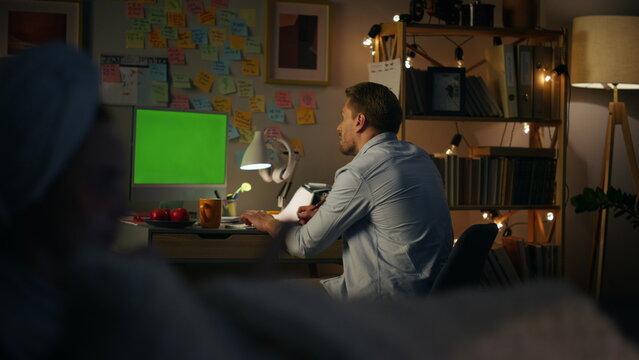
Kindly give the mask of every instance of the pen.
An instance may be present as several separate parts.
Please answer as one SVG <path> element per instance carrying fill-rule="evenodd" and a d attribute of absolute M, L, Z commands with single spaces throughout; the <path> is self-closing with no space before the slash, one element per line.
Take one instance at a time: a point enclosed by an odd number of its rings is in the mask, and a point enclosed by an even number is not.
<path fill-rule="evenodd" d="M 214 190 L 214 192 L 216 196 L 217 199 L 220 199 L 220 196 L 218 191 L 216 190 Z"/>

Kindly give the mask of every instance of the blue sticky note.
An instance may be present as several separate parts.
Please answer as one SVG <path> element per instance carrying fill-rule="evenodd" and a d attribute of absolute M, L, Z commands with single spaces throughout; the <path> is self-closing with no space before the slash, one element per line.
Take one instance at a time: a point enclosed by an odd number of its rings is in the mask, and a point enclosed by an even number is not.
<path fill-rule="evenodd" d="M 221 75 L 228 75 L 230 74 L 229 67 L 229 62 L 227 61 L 214 61 L 212 65 L 212 71 L 214 74 Z"/>
<path fill-rule="evenodd" d="M 194 109 L 198 110 L 202 110 L 213 111 L 212 106 L 208 96 L 201 96 L 199 97 L 194 97 L 190 99 L 190 100 L 193 105 Z"/>
<path fill-rule="evenodd" d="M 241 60 L 241 51 L 239 50 L 234 50 L 230 48 L 230 44 L 229 43 L 225 43 L 223 47 L 222 57 L 221 55 L 222 60 L 230 61 L 235 60 Z"/>
<path fill-rule="evenodd" d="M 151 80 L 161 82 L 167 82 L 167 68 L 166 64 L 153 63 L 149 65 L 150 74 L 151 76 Z"/>
<path fill-rule="evenodd" d="M 239 35 L 244 36 L 248 36 L 248 32 L 247 28 L 246 21 L 245 19 L 232 19 L 231 22 L 230 26 L 231 30 L 231 34 Z"/>
<path fill-rule="evenodd" d="M 217 20 L 216 22 L 218 26 L 222 27 L 226 27 L 230 25 L 232 19 L 238 18 L 237 17 L 237 13 L 235 10 L 229 9 L 217 9 L 216 14 Z"/>
<path fill-rule="evenodd" d="M 199 27 L 193 27 L 195 28 L 191 28 L 192 38 L 192 43 L 200 45 L 204 45 L 208 44 L 208 30 L 207 28 Z"/>
<path fill-rule="evenodd" d="M 233 126 L 230 124 L 228 124 L 228 132 L 227 130 L 228 139 L 231 140 L 239 138 L 239 133 L 237 129 Z M 241 161 L 241 155 L 240 157 L 240 163 Z M 243 149 L 242 151 L 242 156 L 243 154 Z"/>
<path fill-rule="evenodd" d="M 274 121 L 284 123 L 285 121 L 285 109 L 279 108 L 274 104 L 268 104 L 267 107 L 267 113 L 268 119 Z"/>

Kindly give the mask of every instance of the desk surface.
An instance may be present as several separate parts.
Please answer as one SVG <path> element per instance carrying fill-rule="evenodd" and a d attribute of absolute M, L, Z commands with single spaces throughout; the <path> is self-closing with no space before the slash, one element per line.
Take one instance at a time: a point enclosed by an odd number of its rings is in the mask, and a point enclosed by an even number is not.
<path fill-rule="evenodd" d="M 206 235 L 221 235 L 224 237 L 232 235 L 268 235 L 268 233 L 252 228 L 245 229 L 227 228 L 222 227 L 218 228 L 203 228 L 199 226 L 192 226 L 184 228 L 168 228 L 151 226 L 143 224 L 140 226 L 144 226 L 148 227 L 149 235 L 158 233 L 167 234 L 190 234 L 205 235 L 203 237 L 207 237 Z"/>

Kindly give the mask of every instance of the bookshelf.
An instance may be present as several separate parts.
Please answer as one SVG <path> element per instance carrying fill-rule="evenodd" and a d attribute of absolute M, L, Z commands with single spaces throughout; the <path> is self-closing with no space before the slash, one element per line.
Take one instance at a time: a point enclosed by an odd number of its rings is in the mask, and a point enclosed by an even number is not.
<path fill-rule="evenodd" d="M 523 117 L 463 116 L 430 115 L 424 114 L 406 115 L 399 134 L 400 138 L 410 140 L 410 131 L 407 126 L 412 122 L 425 122 L 441 126 L 446 123 L 462 124 L 472 126 L 476 124 L 486 124 L 494 126 L 503 126 L 526 123 L 530 126 L 530 131 L 525 142 L 527 147 L 534 148 L 546 147 L 556 149 L 554 179 L 554 192 L 551 203 L 545 204 L 516 205 L 510 204 L 493 205 L 451 204 L 451 213 L 469 211 L 498 210 L 506 214 L 501 218 L 507 218 L 516 214 L 526 222 L 525 241 L 529 243 L 552 245 L 559 250 L 553 265 L 557 276 L 563 275 L 563 250 L 565 203 L 565 164 L 567 139 L 565 130 L 567 106 L 567 81 L 562 77 L 553 78 L 554 86 L 551 98 L 544 98 L 543 102 L 552 101 L 552 111 Z M 478 75 L 482 77 L 487 73 L 488 62 L 483 54 L 485 48 L 492 45 L 493 38 L 500 37 L 503 44 L 513 44 L 516 49 L 519 45 L 548 47 L 553 49 L 553 57 L 565 63 L 567 52 L 567 31 L 561 30 L 492 28 L 398 22 L 381 24 L 381 32 L 375 39 L 373 46 L 373 61 L 378 62 L 399 58 L 403 65 L 408 53 L 418 44 L 420 48 L 429 50 L 418 55 L 430 66 L 438 66 L 440 56 L 433 55 L 441 46 L 443 38 L 449 41 L 453 37 L 483 38 L 483 47 L 468 47 L 475 55 L 473 60 L 465 61 L 466 75 Z M 405 115 L 412 88 L 407 69 L 401 66 L 400 99 Z M 481 131 L 477 131 L 478 146 L 483 146 Z M 547 220 L 545 214 L 550 211 L 554 214 L 554 220 Z M 454 66 L 448 58 L 445 66 Z M 475 224 L 482 221 L 478 218 Z"/>

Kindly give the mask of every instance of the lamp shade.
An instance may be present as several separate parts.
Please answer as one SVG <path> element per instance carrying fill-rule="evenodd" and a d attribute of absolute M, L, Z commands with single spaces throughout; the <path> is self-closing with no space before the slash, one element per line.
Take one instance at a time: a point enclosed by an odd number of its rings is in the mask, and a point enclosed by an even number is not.
<path fill-rule="evenodd" d="M 618 85 L 618 89 L 634 89 L 639 90 L 639 41 L 639 16 L 584 16 L 573 19 L 572 28 L 571 65 L 570 69 L 572 86 L 578 87 L 597 88 L 601 89 L 611 87 L 613 83 Z"/>
<path fill-rule="evenodd" d="M 263 138 L 262 131 L 256 131 L 253 140 L 249 145 L 244 154 L 242 158 L 240 169 L 245 170 L 256 170 L 263 169 L 271 167 L 271 165 L 267 160 L 267 156 L 265 147 L 265 143 Z"/>

